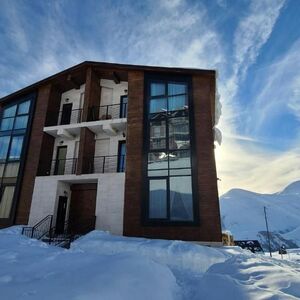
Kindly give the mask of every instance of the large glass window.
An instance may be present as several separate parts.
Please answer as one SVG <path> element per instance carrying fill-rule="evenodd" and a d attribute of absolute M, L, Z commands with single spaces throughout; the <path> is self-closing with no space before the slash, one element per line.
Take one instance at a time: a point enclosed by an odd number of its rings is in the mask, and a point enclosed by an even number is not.
<path fill-rule="evenodd" d="M 10 136 L 0 136 L 0 161 L 2 160 L 6 160 L 8 150 L 9 146 Z"/>
<path fill-rule="evenodd" d="M 192 178 L 191 149 L 188 86 L 188 82 L 162 80 L 161 82 L 156 80 L 148 82 L 148 95 L 147 102 L 148 106 L 147 127 L 147 165 L 148 201 L 148 219 L 152 220 L 168 222 L 189 222 L 194 221 Z"/>
<path fill-rule="evenodd" d="M 9 155 L 9 159 L 12 160 L 19 160 L 21 155 L 22 148 L 24 136 L 13 136 L 12 139 Z"/>
<path fill-rule="evenodd" d="M 13 201 L 15 188 L 19 174 L 21 156 L 29 118 L 31 102 L 31 100 L 22 100 L 15 104 L 4 107 L 0 113 L 0 188 L 0 218 L 11 218 L 11 209 Z"/>
<path fill-rule="evenodd" d="M 12 205 L 13 198 L 15 186 L 5 186 L 1 189 L 0 190 L 0 218 L 9 218 Z"/>

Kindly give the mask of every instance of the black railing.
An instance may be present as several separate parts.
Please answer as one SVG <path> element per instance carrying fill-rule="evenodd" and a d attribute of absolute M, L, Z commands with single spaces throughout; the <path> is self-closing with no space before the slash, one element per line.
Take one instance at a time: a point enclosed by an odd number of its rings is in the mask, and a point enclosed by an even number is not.
<path fill-rule="evenodd" d="M 68 112 L 59 111 L 58 113 L 56 112 L 48 112 L 47 115 L 46 125 L 44 126 L 52 126 L 61 125 L 74 124 L 82 122 L 82 114 L 83 110 L 81 109 L 75 109 Z"/>
<path fill-rule="evenodd" d="M 49 170 L 47 175 L 67 175 L 74 174 L 76 173 L 77 163 L 77 158 L 70 158 L 66 159 L 62 159 L 52 160 L 51 163 L 51 170 Z"/>
<path fill-rule="evenodd" d="M 91 173 L 109 173 L 124 172 L 125 170 L 125 155 L 117 155 L 113 156 L 98 156 L 94 157 L 92 162 L 91 163 Z"/>
<path fill-rule="evenodd" d="M 35 225 L 32 227 L 27 226 L 22 228 L 22 235 L 24 235 L 30 238 L 40 239 L 45 236 L 49 232 L 52 227 L 53 215 L 49 215 L 47 216 Z"/>
<path fill-rule="evenodd" d="M 63 111 L 59 111 L 58 122 L 59 125 L 73 124 L 82 122 L 82 109 L 75 109 L 70 112 L 71 113 L 65 114 L 64 115 Z"/>
<path fill-rule="evenodd" d="M 122 103 L 124 104 L 114 104 L 110 105 L 100 106 L 91 107 L 89 111 L 88 121 L 89 120 L 90 121 L 105 120 L 121 118 L 126 118 L 127 116 L 127 103 Z"/>
<path fill-rule="evenodd" d="M 86 174 L 99 173 L 108 173 L 125 172 L 126 162 L 126 155 L 115 155 L 111 156 L 97 156 L 92 158 L 88 163 L 86 170 L 87 170 Z M 65 175 L 76 174 L 78 159 L 76 158 L 71 158 L 67 159 L 62 159 L 52 160 L 50 169 L 44 169 L 47 171 L 39 172 L 39 176 Z"/>

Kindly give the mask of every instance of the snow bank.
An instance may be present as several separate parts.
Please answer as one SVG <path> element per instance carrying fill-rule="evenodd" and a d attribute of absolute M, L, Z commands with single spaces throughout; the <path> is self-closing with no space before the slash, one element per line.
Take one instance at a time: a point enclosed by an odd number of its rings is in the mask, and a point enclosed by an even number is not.
<path fill-rule="evenodd" d="M 52 299 L 65 300 L 134 300 L 138 299 L 177 300 L 192 300 L 207 299 L 211 300 L 236 299 L 251 299 L 255 300 L 266 299 L 300 299 L 300 266 L 297 262 L 300 256 L 300 249 L 295 249 L 282 260 L 252 254 L 237 247 L 210 248 L 186 242 L 119 237 L 113 236 L 103 232 L 94 231 L 74 243 L 72 249 L 66 250 L 50 246 L 39 241 L 29 239 L 20 235 L 20 228 L 15 227 L 5 230 L 0 230 L 0 300 L 38 299 L 48 300 Z M 286 260 L 293 257 L 293 261 Z"/>
<path fill-rule="evenodd" d="M 150 259 L 158 263 L 170 266 L 174 268 L 183 269 L 187 269 L 190 271 L 202 272 L 203 273 L 212 265 L 219 262 L 223 262 L 230 256 L 214 248 L 206 247 L 187 242 L 180 241 L 158 240 L 160 239 L 153 240 L 141 238 L 134 238 L 118 236 L 113 236 L 106 232 L 94 231 L 75 241 L 72 245 L 72 249 L 92 253 L 103 254 L 108 255 L 127 252 L 137 254 Z"/>
<path fill-rule="evenodd" d="M 4 300 L 17 299 L 41 299 L 45 300 L 52 299 L 73 300 L 108 299 L 112 300 L 125 299 L 176 299 L 179 294 L 177 283 L 173 274 L 166 266 L 160 265 L 148 259 L 132 253 L 123 253 L 112 255 L 98 255 L 89 253 L 68 251 L 60 248 L 52 247 L 38 241 L 29 239 L 18 234 L 19 229 L 7 230 L 0 230 L 0 298 Z"/>

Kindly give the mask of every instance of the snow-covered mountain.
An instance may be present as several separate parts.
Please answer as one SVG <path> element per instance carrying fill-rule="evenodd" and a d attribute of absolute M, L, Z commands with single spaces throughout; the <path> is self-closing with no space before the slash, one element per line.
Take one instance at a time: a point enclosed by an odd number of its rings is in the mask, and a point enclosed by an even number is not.
<path fill-rule="evenodd" d="M 283 244 L 289 248 L 293 248 L 300 247 L 300 181 L 296 181 L 288 186 L 280 192 L 273 194 L 261 194 L 239 189 L 232 189 L 220 198 L 220 203 L 223 229 L 228 230 L 232 232 L 236 240 L 245 239 L 258 239 L 261 243 L 263 248 L 267 249 L 267 244 L 266 227 L 264 215 L 264 205 L 267 209 L 267 214 L 270 233 L 271 231 L 271 242 L 273 250 L 277 250 Z"/>

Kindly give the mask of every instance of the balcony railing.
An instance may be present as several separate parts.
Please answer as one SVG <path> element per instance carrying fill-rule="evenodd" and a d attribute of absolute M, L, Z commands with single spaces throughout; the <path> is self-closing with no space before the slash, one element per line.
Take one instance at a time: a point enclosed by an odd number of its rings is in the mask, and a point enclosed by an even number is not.
<path fill-rule="evenodd" d="M 125 172 L 125 161 L 126 155 L 116 155 L 114 156 L 97 156 L 91 159 L 88 163 L 88 170 L 85 174 L 100 173 L 110 173 Z M 78 158 L 70 158 L 68 159 L 62 159 L 52 160 L 50 169 L 39 172 L 39 176 L 60 175 L 68 175 L 75 174 L 78 166 Z"/>
<path fill-rule="evenodd" d="M 121 118 L 126 118 L 127 116 L 127 103 L 124 103 L 120 104 L 116 104 L 101 106 L 97 106 L 90 108 L 89 113 L 89 121 L 105 120 Z"/>
<path fill-rule="evenodd" d="M 88 121 L 108 120 L 110 119 L 127 118 L 127 103 L 123 103 L 121 104 L 116 104 L 100 106 L 95 106 L 90 108 L 88 112 Z M 48 113 L 46 124 L 46 126 L 52 126 L 61 125 L 74 124 L 83 122 L 83 109 L 75 109 L 68 112 L 59 111 L 58 115 L 55 113 Z"/>

